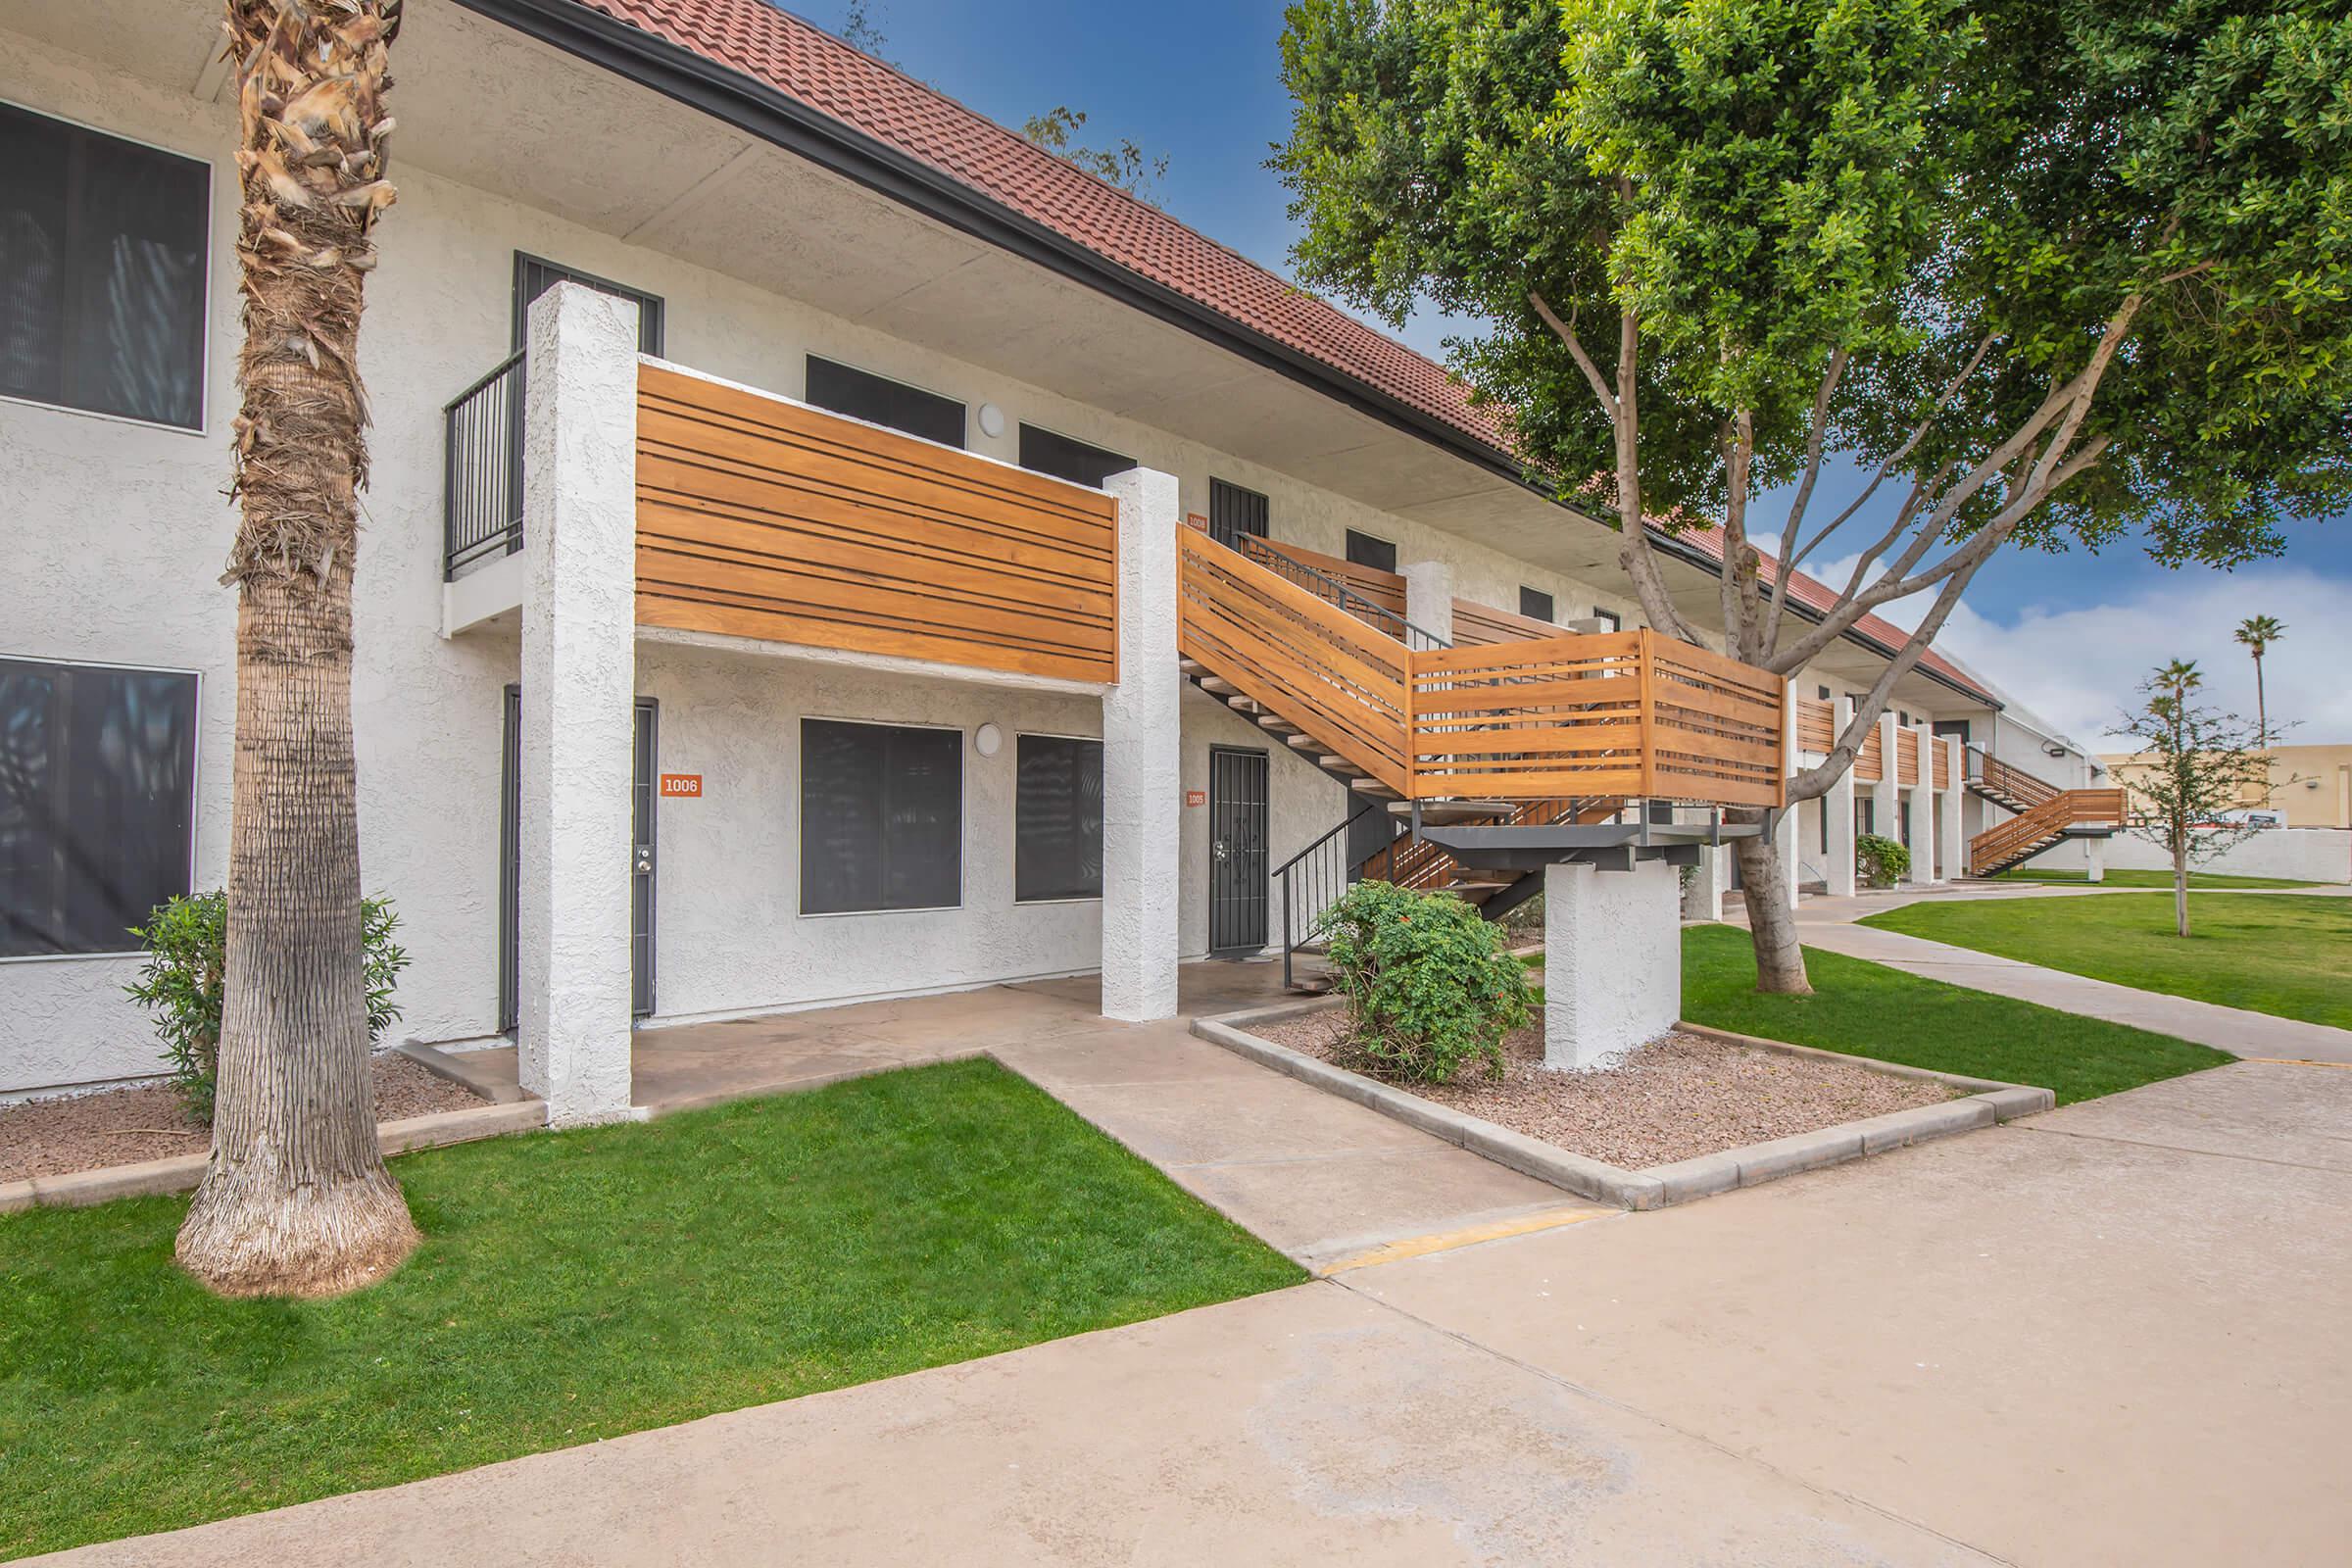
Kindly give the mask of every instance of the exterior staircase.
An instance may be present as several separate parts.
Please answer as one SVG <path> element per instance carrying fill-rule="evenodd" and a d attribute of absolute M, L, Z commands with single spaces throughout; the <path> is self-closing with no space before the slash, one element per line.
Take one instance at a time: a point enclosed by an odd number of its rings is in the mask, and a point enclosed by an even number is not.
<path fill-rule="evenodd" d="M 2107 838 L 2125 824 L 2126 792 L 2121 788 L 2063 789 L 1972 746 L 1968 752 L 1966 786 L 1970 792 L 2013 814 L 1971 839 L 1968 849 L 1968 875 L 1981 878 L 1995 876 L 2071 838 Z"/>

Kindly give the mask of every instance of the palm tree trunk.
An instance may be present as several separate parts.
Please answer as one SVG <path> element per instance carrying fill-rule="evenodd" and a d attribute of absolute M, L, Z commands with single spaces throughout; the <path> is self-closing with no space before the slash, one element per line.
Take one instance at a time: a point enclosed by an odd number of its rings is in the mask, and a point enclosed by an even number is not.
<path fill-rule="evenodd" d="M 357 494 L 367 480 L 366 403 L 357 372 L 357 342 L 374 216 L 392 197 L 380 174 L 385 66 L 400 0 L 355 0 L 321 9 L 300 0 L 228 0 L 230 47 L 239 65 L 243 207 L 238 246 L 245 310 L 234 488 L 243 512 L 225 579 L 238 585 L 237 698 L 223 1007 L 213 1154 L 176 1243 L 181 1265 L 221 1295 L 323 1296 L 361 1287 L 398 1265 L 418 1237 L 378 1151 L 368 1063 L 351 691 Z"/>
<path fill-rule="evenodd" d="M 1769 834 L 1733 841 L 1758 971 L 1757 990 L 1765 993 L 1806 995 L 1812 992 L 1794 920 L 1792 899 L 1778 843 Z"/>

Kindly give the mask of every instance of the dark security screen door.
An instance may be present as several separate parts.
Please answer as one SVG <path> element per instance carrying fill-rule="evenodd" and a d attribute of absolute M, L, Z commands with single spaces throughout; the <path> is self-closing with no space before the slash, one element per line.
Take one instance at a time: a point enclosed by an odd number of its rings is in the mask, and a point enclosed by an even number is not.
<path fill-rule="evenodd" d="M 658 703 L 644 698 L 635 705 L 632 788 L 631 905 L 632 1012 L 639 1017 L 654 1011 L 654 931 L 655 772 L 658 757 Z M 511 1033 L 518 1027 L 519 857 L 521 709 L 519 686 L 506 687 L 504 716 L 499 1025 L 501 1032 Z"/>
<path fill-rule="evenodd" d="M 1267 943 L 1268 855 L 1268 757 L 1262 752 L 1212 748 L 1210 755 L 1210 947 L 1213 952 L 1236 953 L 1262 949 Z"/>

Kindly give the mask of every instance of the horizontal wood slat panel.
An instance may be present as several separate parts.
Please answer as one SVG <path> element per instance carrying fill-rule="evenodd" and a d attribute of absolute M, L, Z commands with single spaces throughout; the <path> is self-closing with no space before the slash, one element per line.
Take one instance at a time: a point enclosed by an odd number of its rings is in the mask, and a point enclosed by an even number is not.
<path fill-rule="evenodd" d="M 1116 502 L 1103 494 L 795 404 L 647 364 L 640 368 L 637 467 L 638 620 L 646 624 L 1095 682 L 1117 680 Z"/>
<path fill-rule="evenodd" d="M 1853 779 L 1863 782 L 1879 782 L 1883 777 L 1883 732 L 1880 726 L 1874 725 L 1867 732 L 1858 750 L 1852 768 Z"/>
<path fill-rule="evenodd" d="M 1951 788 L 1950 748 L 1939 737 L 1932 745 L 1933 765 L 1932 770 L 1933 788 L 1939 790 Z"/>
<path fill-rule="evenodd" d="M 1919 735 L 1917 730 L 1909 727 L 1898 726 L 1896 734 L 1897 782 L 1899 786 L 1911 787 L 1919 784 Z"/>
<path fill-rule="evenodd" d="M 1523 640 L 1555 638 L 1561 635 L 1561 629 L 1553 623 L 1457 597 L 1452 604 L 1452 642 L 1456 648 L 1477 647 Z"/>
<path fill-rule="evenodd" d="M 1801 751 L 1817 755 L 1827 755 L 1835 740 L 1835 722 L 1833 705 L 1827 701 L 1799 698 L 1796 708 L 1798 745 Z"/>

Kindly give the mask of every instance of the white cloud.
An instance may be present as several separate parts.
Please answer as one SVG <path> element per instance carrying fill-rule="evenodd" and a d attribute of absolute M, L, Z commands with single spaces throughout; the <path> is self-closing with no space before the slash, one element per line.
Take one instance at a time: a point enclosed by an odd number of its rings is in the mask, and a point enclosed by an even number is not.
<path fill-rule="evenodd" d="M 2264 660 L 2272 724 L 2294 721 L 2284 739 L 2313 745 L 2352 740 L 2352 582 L 2290 566 L 2257 566 L 2227 574 L 2188 575 L 2132 591 L 2114 602 L 2062 609 L 2035 607 L 2007 621 L 1980 613 L 1963 601 L 1936 640 L 1936 648 L 1967 664 L 2063 732 L 2095 750 L 2124 750 L 2124 742 L 2109 744 L 2118 714 L 2152 668 L 2176 657 L 2194 660 L 2205 674 L 2209 702 L 2252 719 L 2255 710 L 2254 674 L 2248 651 L 2231 638 L 2236 625 L 2250 614 L 2271 613 L 2287 628 Z M 1933 596 L 1924 594 L 1881 609 L 1887 620 L 1909 628 L 1928 608 Z M 1850 559 L 1808 566 L 1816 576 L 1842 587 Z"/>

